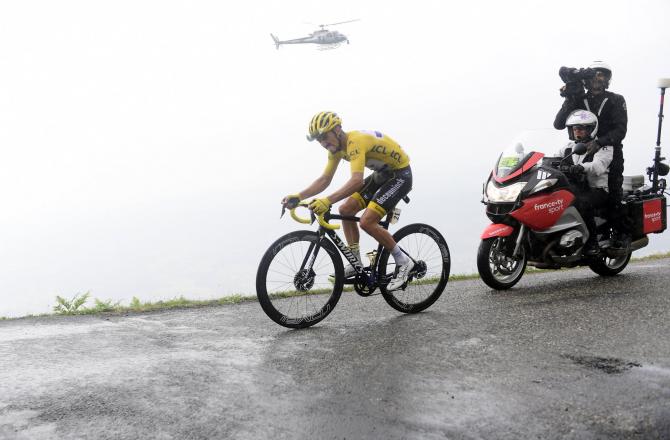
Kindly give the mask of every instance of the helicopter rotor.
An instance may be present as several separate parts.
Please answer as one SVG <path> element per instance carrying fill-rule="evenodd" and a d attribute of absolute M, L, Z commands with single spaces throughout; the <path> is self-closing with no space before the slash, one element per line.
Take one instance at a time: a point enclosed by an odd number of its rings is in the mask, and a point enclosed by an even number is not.
<path fill-rule="evenodd" d="M 360 21 L 360 19 L 352 19 L 354 20 L 349 20 L 340 22 L 325 24 L 317 24 L 309 22 L 303 22 L 303 24 L 307 24 L 315 26 L 319 26 L 323 31 L 327 26 L 332 26 L 342 24 L 349 23 L 357 21 Z"/>
<path fill-rule="evenodd" d="M 354 19 L 352 20 L 344 21 L 340 22 L 327 24 L 323 25 L 319 25 L 322 26 L 331 26 L 341 24 L 349 23 L 357 21 L 360 21 L 360 19 Z"/>

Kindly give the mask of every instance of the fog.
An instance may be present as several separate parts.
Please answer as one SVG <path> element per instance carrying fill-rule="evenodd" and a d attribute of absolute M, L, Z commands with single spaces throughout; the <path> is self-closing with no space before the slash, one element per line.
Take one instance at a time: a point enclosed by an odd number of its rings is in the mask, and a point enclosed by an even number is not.
<path fill-rule="evenodd" d="M 403 205 L 400 225 L 421 220 L 440 229 L 452 252 L 452 273 L 474 272 L 479 235 L 487 222 L 481 202 L 481 187 L 499 153 L 520 131 L 535 130 L 552 133 L 545 152 L 555 152 L 567 136 L 550 128 L 560 104 L 558 68 L 563 65 L 580 67 L 604 59 L 615 68 L 610 90 L 625 95 L 630 123 L 624 145 L 626 174 L 642 174 L 651 161 L 655 144 L 659 96 L 656 79 L 670 76 L 668 53 L 670 4 L 666 1 L 563 1 L 550 4 L 529 1 L 445 3 L 437 1 L 248 2 L 124 1 L 109 3 L 64 0 L 3 2 L 0 12 L 0 317 L 49 312 L 57 295 L 69 297 L 89 291 L 94 298 L 128 303 L 134 295 L 144 301 L 177 297 L 208 299 L 236 293 L 254 295 L 255 270 L 265 249 L 282 234 L 305 227 L 286 217 L 279 219 L 281 197 L 304 188 L 322 172 L 327 156 L 319 145 L 305 141 L 307 125 L 314 112 L 333 109 L 343 117 L 343 129 L 374 129 L 396 138 L 410 156 L 415 182 L 410 205 Z M 285 39 L 306 36 L 320 24 L 356 19 L 361 21 L 332 27 L 347 35 L 351 43 L 332 50 L 318 50 L 312 44 L 275 48 L 269 32 Z M 670 233 L 652 236 L 650 245 L 635 255 L 670 250 Z M 349 178 L 347 164 L 339 169 L 332 190 Z M 666 124 L 663 145 L 670 145 Z M 374 245 L 364 239 L 363 250 Z"/>

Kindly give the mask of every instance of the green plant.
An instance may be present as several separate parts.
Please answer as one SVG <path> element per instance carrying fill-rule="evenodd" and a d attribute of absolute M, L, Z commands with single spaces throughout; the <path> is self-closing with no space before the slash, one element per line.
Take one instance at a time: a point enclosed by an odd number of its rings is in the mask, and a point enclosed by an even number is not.
<path fill-rule="evenodd" d="M 106 301 L 104 301 L 97 299 L 94 300 L 95 304 L 91 311 L 91 312 L 95 313 L 100 312 L 108 312 L 117 310 L 120 306 L 120 301 L 113 303 L 111 299 Z"/>
<path fill-rule="evenodd" d="M 138 309 L 142 308 L 142 304 L 138 297 L 133 296 L 129 306 L 132 309 Z"/>
<path fill-rule="evenodd" d="M 53 307 L 53 311 L 59 314 L 63 314 L 68 315 L 77 313 L 80 309 L 86 302 L 90 296 L 90 292 L 86 292 L 85 294 L 77 294 L 70 300 L 57 295 L 56 298 L 57 304 Z"/>

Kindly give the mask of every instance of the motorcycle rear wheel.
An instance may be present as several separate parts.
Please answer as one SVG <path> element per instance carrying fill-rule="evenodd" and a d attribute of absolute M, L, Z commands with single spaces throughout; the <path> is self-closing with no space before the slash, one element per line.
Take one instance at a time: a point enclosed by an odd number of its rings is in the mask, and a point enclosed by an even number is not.
<path fill-rule="evenodd" d="M 614 276 L 621 272 L 628 264 L 630 260 L 632 252 L 630 252 L 623 256 L 611 258 L 606 256 L 601 256 L 589 263 L 590 269 L 597 274 L 603 276 Z"/>
<path fill-rule="evenodd" d="M 478 251 L 477 260 L 478 271 L 483 281 L 490 287 L 497 290 L 506 290 L 512 287 L 520 280 L 524 273 L 527 263 L 527 257 L 523 245 L 520 250 L 521 254 L 519 258 L 515 259 L 507 255 L 505 240 L 511 239 L 508 237 L 493 237 L 481 241 Z"/>

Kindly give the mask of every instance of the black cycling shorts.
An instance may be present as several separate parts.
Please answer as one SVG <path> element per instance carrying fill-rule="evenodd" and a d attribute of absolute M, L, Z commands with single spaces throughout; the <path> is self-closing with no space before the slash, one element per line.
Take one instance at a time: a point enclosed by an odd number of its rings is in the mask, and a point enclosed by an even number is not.
<path fill-rule="evenodd" d="M 408 166 L 398 170 L 386 170 L 376 171 L 364 179 L 364 187 L 358 192 L 353 194 L 352 197 L 359 201 L 361 209 L 368 208 L 373 210 L 383 217 L 395 207 L 399 201 L 411 191 L 412 187 L 412 175 L 411 168 Z"/>

